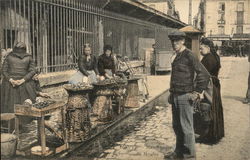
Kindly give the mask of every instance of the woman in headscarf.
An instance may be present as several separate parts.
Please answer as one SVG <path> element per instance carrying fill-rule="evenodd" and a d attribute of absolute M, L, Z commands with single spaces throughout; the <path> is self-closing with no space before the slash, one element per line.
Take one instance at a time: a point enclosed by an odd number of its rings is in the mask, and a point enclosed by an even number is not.
<path fill-rule="evenodd" d="M 70 78 L 69 83 L 73 84 L 82 83 L 87 83 L 91 84 L 96 83 L 99 76 L 99 73 L 97 67 L 97 60 L 95 56 L 93 54 L 92 56 L 90 44 L 86 43 L 83 47 L 83 54 L 80 54 L 78 60 L 78 65 L 79 71 Z"/>
<path fill-rule="evenodd" d="M 115 62 L 114 58 L 112 54 L 112 46 L 108 45 L 105 45 L 104 48 L 104 54 L 100 55 L 98 61 L 98 69 L 100 73 L 100 76 L 105 77 L 103 78 L 109 79 L 115 76 Z"/>
<path fill-rule="evenodd" d="M 213 94 L 211 110 L 211 118 L 212 120 L 210 124 L 208 133 L 207 134 L 204 139 L 204 142 L 212 143 L 216 143 L 217 142 L 223 137 L 224 137 L 224 125 L 223 110 L 221 98 L 220 88 L 221 88 L 220 84 L 220 80 L 218 78 L 219 71 L 221 67 L 220 58 L 216 52 L 213 42 L 206 38 L 202 38 L 201 40 L 200 51 L 203 57 L 201 61 L 201 62 L 205 67 L 210 74 L 212 78 L 213 84 Z"/>
<path fill-rule="evenodd" d="M 31 55 L 26 52 L 26 44 L 22 42 L 18 42 L 14 47 L 12 52 L 8 54 L 5 60 L 4 61 L 2 69 L 3 77 L 1 92 L 1 112 L 4 113 L 13 113 L 14 111 L 14 104 L 23 104 L 23 102 L 27 99 L 31 99 L 34 103 L 35 101 L 36 96 L 32 96 L 33 90 L 31 82 L 32 82 L 32 78 L 35 74 L 35 68 L 33 60 Z"/>

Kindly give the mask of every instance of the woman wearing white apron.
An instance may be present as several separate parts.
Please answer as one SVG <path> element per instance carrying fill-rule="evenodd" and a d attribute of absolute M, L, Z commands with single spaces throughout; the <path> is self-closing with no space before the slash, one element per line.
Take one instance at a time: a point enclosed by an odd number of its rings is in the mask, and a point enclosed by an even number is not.
<path fill-rule="evenodd" d="M 92 84 L 97 82 L 97 78 L 99 77 L 99 73 L 97 67 L 97 60 L 95 56 L 91 54 L 91 48 L 89 44 L 85 44 L 83 50 L 84 48 L 84 53 L 79 55 L 78 62 L 78 66 L 79 70 L 70 78 L 69 83 L 72 84 L 85 83 Z"/>

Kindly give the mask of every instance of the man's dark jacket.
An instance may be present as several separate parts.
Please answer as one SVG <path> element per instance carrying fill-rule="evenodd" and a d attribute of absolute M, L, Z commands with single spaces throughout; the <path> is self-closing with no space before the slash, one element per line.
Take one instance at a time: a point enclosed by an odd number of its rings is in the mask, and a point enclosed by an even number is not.
<path fill-rule="evenodd" d="M 208 83 L 210 78 L 209 74 L 204 67 L 200 62 L 193 54 L 190 50 L 186 49 L 185 50 L 177 55 L 172 64 L 172 70 L 170 86 L 170 92 L 173 93 L 178 93 L 182 94 L 183 93 L 187 93 L 195 91 L 200 93 L 207 88 Z"/>

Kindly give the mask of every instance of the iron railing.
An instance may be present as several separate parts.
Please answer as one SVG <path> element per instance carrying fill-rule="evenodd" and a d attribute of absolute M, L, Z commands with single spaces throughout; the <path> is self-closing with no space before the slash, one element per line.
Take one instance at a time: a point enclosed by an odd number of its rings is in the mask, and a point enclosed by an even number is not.
<path fill-rule="evenodd" d="M 0 28 L 0 48 L 12 48 L 15 43 L 19 41 L 25 42 L 28 47 L 28 52 L 32 54 L 38 68 L 44 73 L 51 72 L 62 71 L 70 69 L 76 62 L 78 54 L 82 53 L 82 47 L 84 43 L 90 43 L 92 47 L 92 53 L 98 55 L 102 54 L 102 49 L 105 44 L 112 44 L 115 53 L 128 56 L 130 58 L 143 58 L 138 48 L 139 38 L 154 39 L 158 48 L 168 49 L 171 48 L 170 43 L 167 37 L 168 33 L 172 29 L 167 27 L 141 20 L 111 12 L 90 5 L 78 0 L 0 0 L 0 15 L 1 19 Z"/>

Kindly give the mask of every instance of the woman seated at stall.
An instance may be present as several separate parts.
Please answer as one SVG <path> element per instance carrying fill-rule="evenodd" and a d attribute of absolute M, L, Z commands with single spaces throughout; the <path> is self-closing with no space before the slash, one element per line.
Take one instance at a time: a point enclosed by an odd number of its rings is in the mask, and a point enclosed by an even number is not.
<path fill-rule="evenodd" d="M 104 55 L 103 53 L 100 57 L 99 55 L 98 64 L 98 68 L 101 78 L 99 79 L 103 80 L 106 79 L 110 79 L 115 76 L 115 63 L 114 58 L 112 54 L 112 46 L 108 45 L 105 45 L 104 48 Z"/>
<path fill-rule="evenodd" d="M 69 83 L 71 84 L 86 83 L 91 84 L 96 83 L 98 78 L 99 78 L 99 73 L 97 67 L 97 60 L 95 56 L 93 54 L 92 56 L 90 44 L 86 43 L 88 44 L 84 44 L 83 50 L 83 54 L 80 54 L 78 60 L 78 65 L 79 71 L 78 71 L 70 78 Z"/>

